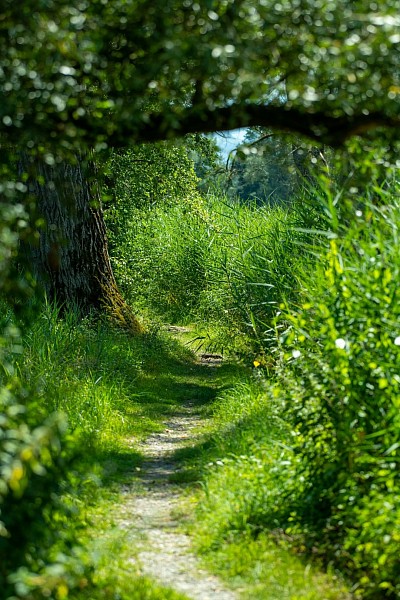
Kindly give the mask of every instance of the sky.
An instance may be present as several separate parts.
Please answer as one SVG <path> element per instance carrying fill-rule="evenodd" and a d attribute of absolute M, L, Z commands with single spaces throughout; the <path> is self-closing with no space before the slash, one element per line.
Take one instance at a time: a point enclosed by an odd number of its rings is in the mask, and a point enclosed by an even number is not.
<path fill-rule="evenodd" d="M 236 130 L 221 132 L 213 135 L 221 151 L 222 157 L 226 160 L 230 151 L 238 146 L 243 140 L 245 136 L 246 132 L 246 128 L 236 129 Z"/>

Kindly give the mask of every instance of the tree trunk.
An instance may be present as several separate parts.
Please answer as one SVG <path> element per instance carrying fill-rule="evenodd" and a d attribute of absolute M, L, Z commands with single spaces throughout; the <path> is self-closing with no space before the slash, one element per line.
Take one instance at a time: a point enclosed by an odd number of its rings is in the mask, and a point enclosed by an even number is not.
<path fill-rule="evenodd" d="M 119 293 L 110 262 L 105 225 L 101 205 L 99 187 L 94 177 L 90 180 L 85 177 L 82 163 L 79 159 L 73 164 L 62 163 L 51 166 L 42 161 L 32 158 L 23 161 L 23 168 L 28 174 L 30 191 L 36 198 L 39 215 L 45 220 L 40 232 L 38 245 L 32 249 L 34 274 L 39 282 L 43 285 L 48 297 L 62 307 L 74 304 L 85 314 L 93 310 L 105 310 L 116 322 L 136 333 L 141 332 L 141 326 Z"/>

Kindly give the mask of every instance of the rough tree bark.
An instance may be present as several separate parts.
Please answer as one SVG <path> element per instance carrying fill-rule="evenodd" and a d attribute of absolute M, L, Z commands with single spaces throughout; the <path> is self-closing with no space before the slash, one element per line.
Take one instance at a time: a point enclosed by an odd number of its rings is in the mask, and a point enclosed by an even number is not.
<path fill-rule="evenodd" d="M 85 174 L 82 162 L 78 158 L 74 164 L 61 163 L 54 165 L 48 165 L 43 161 L 31 158 L 23 160 L 23 170 L 28 173 L 29 189 L 36 199 L 38 212 L 43 218 L 44 224 L 40 231 L 38 245 L 32 248 L 32 260 L 34 273 L 38 281 L 43 285 L 48 297 L 62 307 L 75 304 L 84 315 L 95 309 L 105 311 L 118 323 L 136 333 L 141 331 L 140 325 L 118 290 L 109 257 L 106 230 L 101 205 L 99 187 L 94 177 L 88 179 Z"/>

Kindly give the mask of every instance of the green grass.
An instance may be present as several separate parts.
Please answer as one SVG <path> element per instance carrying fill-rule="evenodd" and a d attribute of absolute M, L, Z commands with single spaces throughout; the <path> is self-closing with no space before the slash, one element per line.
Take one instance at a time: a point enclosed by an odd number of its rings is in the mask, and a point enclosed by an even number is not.
<path fill-rule="evenodd" d="M 243 355 L 254 347 L 258 350 L 265 341 L 271 319 L 275 315 L 284 296 L 295 297 L 299 288 L 298 273 L 304 260 L 305 245 L 314 246 L 315 238 L 295 228 L 305 229 L 317 224 L 320 217 L 318 209 L 297 202 L 290 207 L 244 206 L 223 196 L 212 195 L 194 207 L 183 203 L 172 206 L 158 206 L 150 210 L 135 210 L 128 219 L 131 224 L 125 232 L 125 237 L 112 258 L 118 281 L 130 302 L 169 322 L 196 322 L 204 331 L 204 343 L 232 350 Z M 299 243 L 304 246 L 299 254 Z"/>
<path fill-rule="evenodd" d="M 233 585 L 239 591 L 239 595 L 244 599 L 249 598 L 253 600 L 321 600 L 348 600 L 352 597 L 347 586 L 342 580 L 340 574 L 335 574 L 332 570 L 327 574 L 313 562 L 305 557 L 297 556 L 291 552 L 288 545 L 280 545 L 277 536 L 271 536 L 266 533 L 255 538 L 250 534 L 234 535 L 217 550 L 206 556 L 206 565 L 212 565 L 214 571 Z"/>
<path fill-rule="evenodd" d="M 135 537 L 122 533 L 117 524 L 119 512 L 123 510 L 122 486 L 129 483 L 132 490 L 140 489 L 140 478 L 135 476 L 142 460 L 137 443 L 151 433 L 162 430 L 163 422 L 190 399 L 199 415 L 211 420 L 200 441 L 177 454 L 178 470 L 175 481 L 195 491 L 196 504 L 201 501 L 195 515 L 202 527 L 196 527 L 195 540 L 211 569 L 216 570 L 230 582 L 244 587 L 253 598 L 274 598 L 273 590 L 284 590 L 288 598 L 314 598 L 323 592 L 327 598 L 340 598 L 334 578 L 327 578 L 264 536 L 252 537 L 247 527 L 231 527 L 235 514 L 242 518 L 248 497 L 248 489 L 240 501 L 241 488 L 235 502 L 242 502 L 241 510 L 227 500 L 226 492 L 243 472 L 244 454 L 249 451 L 248 440 L 265 452 L 281 434 L 282 425 L 273 410 L 267 411 L 271 420 L 259 421 L 265 407 L 264 390 L 260 388 L 257 394 L 248 368 L 226 362 L 216 369 L 196 363 L 192 352 L 179 339 L 161 331 L 155 331 L 139 338 L 132 338 L 104 323 L 79 322 L 72 313 L 61 318 L 48 306 L 25 335 L 26 350 L 18 364 L 21 379 L 38 388 L 39 399 L 49 411 L 62 408 L 69 418 L 71 428 L 77 428 L 88 444 L 81 460 L 87 470 L 86 483 L 79 486 L 81 497 L 74 501 L 85 526 L 79 537 L 86 563 L 93 570 L 85 585 L 85 578 L 71 585 L 70 597 L 80 599 L 177 599 L 183 597 L 156 585 L 142 576 L 132 561 L 137 553 Z M 265 575 L 272 563 L 277 574 L 274 586 Z M 65 578 L 61 575 L 55 586 L 61 598 Z M 211 504 L 199 498 L 203 488 Z M 197 334 L 189 332 L 183 337 L 191 339 Z M 183 508 L 183 527 L 188 516 Z M 301 589 L 305 581 L 307 594 Z"/>
<path fill-rule="evenodd" d="M 103 445 L 108 448 L 128 434 L 139 439 L 160 428 L 160 423 L 191 393 L 200 401 L 206 402 L 214 393 L 213 386 L 203 382 L 200 367 L 196 366 L 192 352 L 159 331 L 154 331 L 137 338 L 111 328 L 105 323 L 80 322 L 77 316 L 72 312 L 61 318 L 51 307 L 47 307 L 24 336 L 24 355 L 18 362 L 18 370 L 26 385 L 34 389 L 46 412 L 61 411 L 66 414 L 72 429 L 80 429 L 98 448 Z M 181 381 L 189 361 L 193 363 L 191 380 L 181 386 Z"/>
<path fill-rule="evenodd" d="M 291 553 L 289 548 L 279 546 L 275 538 L 266 534 L 262 534 L 256 539 L 250 534 L 243 534 L 226 542 L 216 551 L 206 557 L 206 565 L 213 565 L 214 570 L 239 590 L 243 590 L 241 597 L 257 600 L 326 600 L 343 600 L 350 599 L 351 595 L 346 584 L 342 581 L 340 575 L 333 572 L 326 573 L 314 563 Z"/>

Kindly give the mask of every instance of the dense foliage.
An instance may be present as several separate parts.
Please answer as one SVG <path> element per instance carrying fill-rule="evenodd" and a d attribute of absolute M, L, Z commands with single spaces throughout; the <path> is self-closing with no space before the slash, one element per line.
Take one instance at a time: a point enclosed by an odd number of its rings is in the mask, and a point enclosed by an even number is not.
<path fill-rule="evenodd" d="M 82 522 L 77 513 L 78 501 L 72 494 L 81 488 L 77 457 L 79 447 L 84 450 L 84 439 L 67 431 L 67 422 L 62 414 L 51 414 L 41 403 L 35 386 L 30 386 L 25 378 L 21 378 L 16 363 L 23 350 L 23 343 L 19 331 L 12 322 L 10 311 L 2 304 L 3 314 L 1 324 L 3 332 L 0 351 L 0 380 L 2 385 L 0 397 L 0 542 L 1 565 L 0 570 L 0 586 L 4 597 L 41 597 L 42 593 L 62 598 L 66 596 L 68 590 L 85 586 L 90 576 L 90 569 L 79 540 L 79 528 Z M 14 239 L 9 235 L 9 249 Z"/>
<path fill-rule="evenodd" d="M 169 318 L 218 318 L 233 350 L 252 352 L 249 359 L 269 369 L 282 364 L 274 391 L 286 412 L 282 429 L 286 450 L 277 455 L 246 442 L 243 457 L 232 456 L 215 479 L 208 481 L 209 499 L 216 480 L 233 502 L 222 513 L 212 508 L 215 537 L 251 526 L 253 532 L 278 525 L 320 548 L 357 577 L 357 593 L 372 597 L 399 595 L 395 548 L 398 541 L 398 399 L 397 231 L 398 207 L 383 185 L 371 196 L 382 208 L 364 207 L 361 181 L 370 179 L 377 163 L 367 157 L 364 144 L 350 143 L 359 165 L 342 176 L 357 183 L 349 188 L 361 215 L 344 216 L 343 224 L 355 224 L 345 236 L 334 221 L 331 245 L 309 235 L 309 228 L 320 227 L 320 212 L 273 211 L 219 203 L 218 211 L 198 199 L 192 168 L 183 149 L 141 147 L 111 159 L 117 182 L 129 170 L 129 192 L 117 187 L 117 193 L 140 228 L 120 229 L 125 218 L 121 203 L 112 217 L 115 250 L 126 233 L 117 268 L 126 286 L 134 286 L 135 299 Z M 26 183 L 18 178 L 18 157 L 29 151 L 49 165 L 130 144 L 169 138 L 179 134 L 257 125 L 299 133 L 335 146 L 345 142 L 348 136 L 378 129 L 380 144 L 368 146 L 384 171 L 397 158 L 400 98 L 398 5 L 395 1 L 299 0 L 278 3 L 270 1 L 148 2 L 141 0 L 27 0 L 22 3 L 4 0 L 0 17 L 0 193 L 0 281 L 7 305 L 14 304 L 15 313 L 27 308 L 33 288 L 16 260 L 21 238 L 34 243 L 35 214 Z M 18 331 L 7 322 L 1 330 L 1 385 L 0 546 L 8 557 L 0 566 L 6 595 L 66 598 L 89 583 L 89 570 L 80 558 L 75 530 L 55 539 L 74 506 L 70 491 L 79 487 L 69 478 L 77 446 L 64 431 L 63 418 L 50 413 L 62 407 L 55 380 L 47 386 L 47 373 L 39 373 L 40 359 L 14 359 L 21 349 Z M 83 385 L 69 409 L 72 426 L 81 425 L 80 412 L 96 396 L 84 438 L 91 443 L 105 424 L 106 414 L 98 378 Z M 149 160 L 163 160 L 156 177 L 135 170 L 133 160 Z M 49 329 L 52 339 L 65 341 L 56 326 Z M 80 353 L 70 359 L 79 376 Z M 113 406 L 111 423 L 120 423 L 117 407 Z M 74 332 L 70 343 L 80 345 L 83 338 Z M 60 349 L 51 345 L 48 356 L 54 357 Z M 14 545 L 15 535 L 23 537 L 21 546 Z M 131 256 L 143 264 L 130 266 Z M 180 202 L 190 197 L 189 209 Z M 249 472 L 250 488 L 243 490 Z"/>
<path fill-rule="evenodd" d="M 360 583 L 365 596 L 376 597 L 380 590 L 394 597 L 399 593 L 398 585 L 400 572 L 396 548 L 400 539 L 399 491 L 400 487 L 399 458 L 399 436 L 400 426 L 398 404 L 399 326 L 397 281 L 399 264 L 398 241 L 399 206 L 395 197 L 396 189 L 382 198 L 391 203 L 378 208 L 368 202 L 358 205 L 353 223 L 332 240 L 324 261 L 316 270 L 314 277 L 305 284 L 308 288 L 304 304 L 297 310 L 289 309 L 285 316 L 293 326 L 284 341 L 292 363 L 285 378 L 285 411 L 293 430 L 293 451 L 298 465 L 294 468 L 303 478 L 296 491 L 297 500 L 291 516 L 294 526 L 290 530 L 306 532 L 313 544 L 323 530 L 324 537 L 323 552 L 336 554 L 343 566 L 351 572 L 360 572 Z"/>

